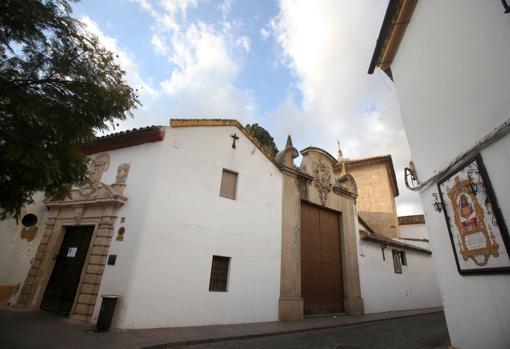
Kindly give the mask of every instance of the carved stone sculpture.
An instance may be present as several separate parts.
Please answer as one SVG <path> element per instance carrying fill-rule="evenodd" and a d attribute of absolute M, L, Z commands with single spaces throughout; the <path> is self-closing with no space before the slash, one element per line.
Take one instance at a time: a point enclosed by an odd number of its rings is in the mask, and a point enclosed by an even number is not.
<path fill-rule="evenodd" d="M 358 195 L 357 186 L 357 185 L 353 176 L 349 174 L 344 174 L 336 179 L 335 188 L 339 188 L 343 189 L 356 196 Z"/>
<path fill-rule="evenodd" d="M 129 171 L 130 167 L 130 163 L 124 163 L 120 165 L 119 166 L 117 170 L 116 180 L 116 184 L 126 185 L 127 178 Z"/>
<path fill-rule="evenodd" d="M 96 194 L 98 189 L 101 185 L 101 178 L 104 172 L 108 169 L 110 161 L 109 154 L 103 153 L 97 156 L 92 160 L 89 163 L 87 174 L 87 182 L 81 187 L 80 191 L 80 195 L 88 198 L 92 197 Z"/>
<path fill-rule="evenodd" d="M 314 179 L 313 182 L 314 186 L 318 189 L 319 194 L 322 205 L 325 205 L 327 198 L 327 196 L 331 190 L 332 185 L 331 182 L 331 173 L 327 165 L 322 162 L 322 159 L 319 158 L 319 160 L 312 163 L 312 170 Z"/>

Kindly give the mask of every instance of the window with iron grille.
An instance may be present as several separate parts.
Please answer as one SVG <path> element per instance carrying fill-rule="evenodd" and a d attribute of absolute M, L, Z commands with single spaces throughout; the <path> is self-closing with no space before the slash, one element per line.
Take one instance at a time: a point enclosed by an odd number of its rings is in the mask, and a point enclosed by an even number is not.
<path fill-rule="evenodd" d="M 407 263 L 406 252 L 404 251 L 400 251 L 401 257 L 401 264 L 403 265 L 407 265 Z"/>
<path fill-rule="evenodd" d="M 237 180 L 238 174 L 235 172 L 224 169 L 223 169 L 221 182 L 220 195 L 222 197 L 234 200 L 236 199 L 236 194 Z"/>
<path fill-rule="evenodd" d="M 213 256 L 212 263 L 210 280 L 209 291 L 222 292 L 227 292 L 228 274 L 229 271 L 230 257 L 217 256 Z"/>
<path fill-rule="evenodd" d="M 394 250 L 392 250 L 394 267 L 394 272 L 397 273 L 402 273 L 401 258 L 401 256 L 400 251 Z"/>

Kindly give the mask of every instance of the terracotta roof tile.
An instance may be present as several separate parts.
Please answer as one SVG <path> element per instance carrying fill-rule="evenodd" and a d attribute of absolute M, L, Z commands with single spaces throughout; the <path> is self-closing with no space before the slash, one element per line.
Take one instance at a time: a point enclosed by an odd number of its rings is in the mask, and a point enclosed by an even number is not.
<path fill-rule="evenodd" d="M 400 216 L 398 217 L 399 225 L 419 224 L 425 224 L 425 219 L 423 214 L 421 215 L 416 215 Z"/>

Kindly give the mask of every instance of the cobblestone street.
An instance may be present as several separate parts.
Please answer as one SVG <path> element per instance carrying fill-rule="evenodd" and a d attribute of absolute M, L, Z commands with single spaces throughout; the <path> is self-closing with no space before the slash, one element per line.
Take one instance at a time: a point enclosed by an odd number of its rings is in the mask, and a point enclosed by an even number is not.
<path fill-rule="evenodd" d="M 269 349 L 273 348 L 284 349 L 366 349 L 399 349 L 415 349 L 446 348 L 450 342 L 445 320 L 443 313 L 431 314 L 377 322 L 295 334 L 263 337 L 244 340 L 237 340 L 207 344 L 190 346 L 179 348 L 202 349 Z"/>

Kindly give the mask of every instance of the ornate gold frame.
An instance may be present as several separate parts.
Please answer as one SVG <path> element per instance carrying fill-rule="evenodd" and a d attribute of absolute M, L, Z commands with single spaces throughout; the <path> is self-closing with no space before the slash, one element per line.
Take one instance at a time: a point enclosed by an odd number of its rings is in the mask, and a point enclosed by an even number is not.
<path fill-rule="evenodd" d="M 486 267 L 490 257 L 496 257 L 500 256 L 499 248 L 506 248 L 507 254 L 510 252 L 510 240 L 507 228 L 496 199 L 491 183 L 480 154 L 478 154 L 464 163 L 453 173 L 439 181 L 437 185 L 443 207 L 443 210 L 449 233 L 453 251 L 458 270 L 460 274 L 471 274 L 491 272 L 494 273 L 502 273 L 510 272 L 510 266 L 496 267 Z M 494 233 L 487 228 L 487 217 L 482 206 L 479 201 L 477 195 L 472 190 L 471 185 L 475 182 L 470 178 L 460 178 L 459 173 L 465 169 L 475 162 L 478 172 L 479 179 L 478 186 L 478 191 L 482 185 L 486 198 L 485 203 L 486 208 L 490 208 L 487 213 L 492 215 L 492 226 L 497 226 L 504 246 L 500 246 L 496 241 Z M 467 195 L 473 204 L 476 214 L 476 218 L 480 220 L 473 229 L 463 228 L 459 212 L 458 200 L 461 195 Z M 475 234 L 481 234 L 486 241 L 486 246 L 481 248 L 471 249 L 467 248 L 466 242 L 466 238 Z M 459 260 L 459 253 L 465 262 L 470 259 L 476 264 L 476 268 L 469 268 L 461 267 Z M 446 194 L 441 187 L 445 182 L 449 181 L 453 176 L 456 182 Z M 453 217 L 450 217 L 445 204 L 446 198 L 451 202 Z M 457 247 L 455 242 L 454 233 L 457 239 Z"/>

